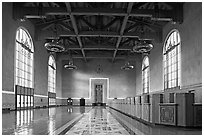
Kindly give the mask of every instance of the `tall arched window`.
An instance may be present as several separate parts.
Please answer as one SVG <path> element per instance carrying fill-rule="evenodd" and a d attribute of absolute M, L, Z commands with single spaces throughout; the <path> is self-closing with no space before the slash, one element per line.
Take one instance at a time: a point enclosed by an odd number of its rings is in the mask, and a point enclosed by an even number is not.
<path fill-rule="evenodd" d="M 48 106 L 54 106 L 56 103 L 56 96 L 55 85 L 56 81 L 55 83 L 56 79 L 56 66 L 54 57 L 51 55 L 49 56 L 48 65 L 48 104 L 49 102 Z"/>
<path fill-rule="evenodd" d="M 143 60 L 142 67 L 142 79 L 143 89 L 143 93 L 149 93 L 149 60 L 148 56 L 145 56 Z"/>
<path fill-rule="evenodd" d="M 33 52 L 34 52 L 32 39 L 31 38 L 29 34 L 25 29 L 20 27 L 17 31 L 16 36 L 16 74 L 16 79 L 15 81 L 16 85 L 22 86 L 25 87 L 33 88 Z"/>
<path fill-rule="evenodd" d="M 33 97 L 34 93 L 33 82 L 34 77 L 33 79 L 34 74 L 33 73 L 33 69 L 34 49 L 32 39 L 27 30 L 22 27 L 17 28 L 15 44 L 16 48 L 15 54 L 16 52 L 15 65 L 15 85 L 16 105 L 16 109 L 26 108 L 29 107 L 33 107 Z"/>
<path fill-rule="evenodd" d="M 180 78 L 181 80 L 180 71 L 180 56 L 181 52 L 180 50 L 181 46 L 181 42 L 180 37 L 178 30 L 172 30 L 167 37 L 164 44 L 163 56 L 164 66 L 164 89 L 166 89 L 178 87 L 180 86 Z"/>
<path fill-rule="evenodd" d="M 56 66 L 54 58 L 51 54 L 49 57 L 48 66 L 48 92 L 56 93 L 54 92 L 56 92 L 55 89 L 56 73 Z"/>

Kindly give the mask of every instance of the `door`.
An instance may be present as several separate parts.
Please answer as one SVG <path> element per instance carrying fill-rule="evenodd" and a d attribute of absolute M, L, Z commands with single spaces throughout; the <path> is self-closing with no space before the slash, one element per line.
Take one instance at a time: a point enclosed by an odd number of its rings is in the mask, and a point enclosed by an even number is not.
<path fill-rule="evenodd" d="M 101 84 L 96 84 L 95 87 L 95 103 L 103 103 L 103 85 Z"/>

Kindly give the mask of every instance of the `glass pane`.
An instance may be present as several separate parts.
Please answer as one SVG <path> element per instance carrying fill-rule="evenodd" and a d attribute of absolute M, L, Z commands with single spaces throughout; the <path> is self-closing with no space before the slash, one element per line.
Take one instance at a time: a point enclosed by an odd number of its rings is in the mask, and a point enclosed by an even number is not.
<path fill-rule="evenodd" d="M 28 100 L 28 107 L 30 107 L 30 96 L 27 96 Z"/>
<path fill-rule="evenodd" d="M 25 96 L 21 95 L 21 107 L 24 107 L 24 97 Z"/>
<path fill-rule="evenodd" d="M 168 84 L 169 88 L 171 88 L 171 81 L 169 81 Z"/>
<path fill-rule="evenodd" d="M 27 107 L 27 96 L 23 97 L 25 98 L 25 107 Z"/>
<path fill-rule="evenodd" d="M 19 109 L 20 106 L 20 102 L 21 104 L 20 99 L 20 95 L 17 95 L 17 106 Z"/>

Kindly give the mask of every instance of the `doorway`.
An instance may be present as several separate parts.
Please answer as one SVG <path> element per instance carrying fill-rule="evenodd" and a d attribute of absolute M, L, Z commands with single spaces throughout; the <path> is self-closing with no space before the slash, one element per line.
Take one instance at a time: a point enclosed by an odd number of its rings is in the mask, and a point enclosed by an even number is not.
<path fill-rule="evenodd" d="M 101 105 L 102 102 L 103 104 L 103 85 L 101 84 L 95 84 L 94 93 L 95 91 L 95 98 L 94 96 L 95 100 L 94 103 L 96 103 L 96 105 Z"/>
<path fill-rule="evenodd" d="M 89 83 L 89 97 L 90 101 L 93 106 L 106 106 L 106 104 L 108 100 L 107 100 L 109 96 L 109 78 L 90 78 Z"/>
<path fill-rule="evenodd" d="M 34 89 L 20 86 L 19 85 L 15 85 L 15 109 L 17 110 L 21 110 L 26 109 L 33 108 L 34 93 Z"/>

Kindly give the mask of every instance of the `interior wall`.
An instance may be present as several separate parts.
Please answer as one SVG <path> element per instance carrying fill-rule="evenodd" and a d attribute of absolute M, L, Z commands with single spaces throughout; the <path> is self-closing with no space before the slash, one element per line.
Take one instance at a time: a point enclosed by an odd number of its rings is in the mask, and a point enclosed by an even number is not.
<path fill-rule="evenodd" d="M 12 15 L 12 3 L 7 3 L 3 2 L 2 5 L 2 35 L 3 33 L 2 38 L 2 90 L 5 91 L 14 92 L 14 71 L 15 65 L 14 67 L 15 61 L 15 43 L 16 31 L 18 28 L 18 27 L 22 26 L 27 29 L 33 39 L 34 31 L 34 26 L 29 22 L 22 22 L 13 20 Z"/>
<path fill-rule="evenodd" d="M 184 6 L 184 19 L 182 24 L 175 24 L 169 23 L 164 27 L 163 32 L 163 43 L 155 44 L 153 50 L 151 51 L 150 58 L 150 91 L 152 92 L 159 91 L 163 90 L 163 49 L 164 42 L 166 37 L 172 29 L 176 29 L 179 31 L 181 39 L 181 89 L 184 88 L 187 90 L 190 88 L 191 89 L 196 89 L 195 93 L 196 95 L 196 102 L 201 102 L 202 98 L 201 94 L 202 80 L 202 25 L 202 4 L 200 3 L 185 3 Z M 199 90 L 197 87 L 200 86 Z"/>
<path fill-rule="evenodd" d="M 48 60 L 49 54 L 45 48 L 44 47 L 45 40 L 37 40 L 34 38 L 35 32 L 35 27 L 32 23 L 27 20 L 22 22 L 19 20 L 15 20 L 13 19 L 12 8 L 12 3 L 10 2 L 3 2 L 2 5 L 2 59 L 2 91 L 7 91 L 2 94 L 2 100 L 3 106 L 7 106 L 8 108 L 8 104 L 11 104 L 13 109 L 15 105 L 14 91 L 15 75 L 15 43 L 16 31 L 19 26 L 23 27 L 28 31 L 32 38 L 34 47 L 34 94 L 36 95 L 34 99 L 35 105 L 48 105 L 47 100 L 48 78 Z M 57 71 L 56 81 L 57 81 L 56 87 L 57 97 L 61 97 L 61 72 L 60 70 L 61 66 L 58 62 L 57 65 L 57 69 L 59 64 L 60 65 L 59 69 Z M 8 102 L 7 98 L 11 98 L 12 95 L 13 100 Z M 37 95 L 42 95 L 42 98 L 41 96 Z M 12 92 L 9 94 L 7 93 Z"/>
<path fill-rule="evenodd" d="M 113 64 L 110 60 L 100 59 L 92 59 L 87 61 L 89 62 L 85 63 L 83 59 L 75 59 L 74 64 L 79 68 L 76 70 L 68 70 L 63 67 L 68 62 L 65 60 L 62 61 L 62 96 L 65 97 L 73 97 L 71 98 L 81 97 L 88 98 L 89 88 L 89 78 L 109 78 L 109 97 L 112 98 L 124 98 L 128 96 L 135 96 L 136 94 L 136 71 L 135 69 L 127 71 L 123 70 L 121 70 L 121 66 L 125 64 L 124 60 L 116 60 Z M 136 61 L 132 61 L 130 62 L 136 66 L 138 66 L 137 65 Z M 100 65 L 101 71 L 97 73 L 97 69 Z"/>

